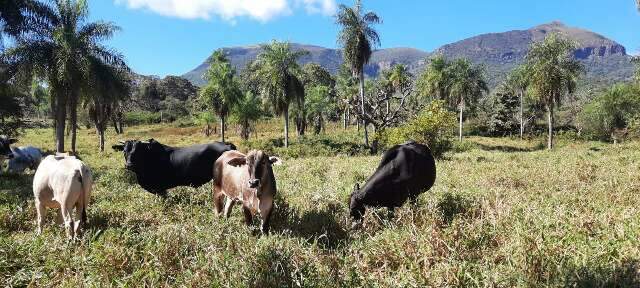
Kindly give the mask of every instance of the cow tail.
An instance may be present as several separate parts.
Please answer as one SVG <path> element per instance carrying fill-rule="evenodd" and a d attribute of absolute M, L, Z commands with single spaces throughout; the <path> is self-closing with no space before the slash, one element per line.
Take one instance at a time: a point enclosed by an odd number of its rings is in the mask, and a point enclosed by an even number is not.
<path fill-rule="evenodd" d="M 81 184 L 82 188 L 81 203 L 82 210 L 81 215 L 81 221 L 84 226 L 87 222 L 87 207 L 89 199 L 88 200 L 91 190 L 92 180 L 92 176 L 90 171 L 85 167 L 87 166 L 83 166 L 75 172 L 78 177 L 78 179 Z"/>

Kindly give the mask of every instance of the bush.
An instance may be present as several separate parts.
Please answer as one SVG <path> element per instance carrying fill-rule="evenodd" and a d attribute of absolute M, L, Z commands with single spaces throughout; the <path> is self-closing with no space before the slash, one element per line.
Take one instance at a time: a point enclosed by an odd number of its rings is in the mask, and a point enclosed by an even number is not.
<path fill-rule="evenodd" d="M 284 147 L 284 138 L 270 139 L 263 139 L 247 141 L 242 142 L 241 149 L 245 147 L 253 149 L 264 150 L 267 154 L 290 158 L 301 158 L 308 157 L 331 156 L 343 155 L 352 156 L 358 156 L 369 155 L 369 149 L 365 146 L 349 140 L 338 137 L 332 137 L 324 135 L 308 136 L 291 142 L 288 148 Z"/>
<path fill-rule="evenodd" d="M 412 140 L 429 146 L 434 156 L 439 157 L 445 152 L 451 149 L 452 143 L 452 139 L 456 125 L 456 118 L 455 114 L 447 110 L 444 102 L 439 100 L 432 102 L 416 117 L 403 126 L 389 129 L 376 136 L 381 145 L 386 148 Z"/>
<path fill-rule="evenodd" d="M 162 118 L 160 113 L 157 113 L 145 111 L 136 111 L 134 112 L 129 112 L 125 113 L 125 117 L 124 121 L 126 125 L 154 124 L 160 123 Z"/>
<path fill-rule="evenodd" d="M 519 102 L 518 96 L 509 91 L 504 92 L 500 92 L 493 94 L 489 100 L 490 108 L 487 131 L 493 136 L 504 136 L 518 134 L 519 124 L 518 120 Z"/>
<path fill-rule="evenodd" d="M 584 135 L 588 138 L 600 140 L 611 140 L 616 131 L 631 128 L 633 122 L 640 114 L 638 111 L 640 108 L 640 92 L 637 87 L 626 84 L 619 84 L 612 87 L 597 97 L 591 102 L 585 106 L 578 118 L 579 125 L 584 130 Z"/>

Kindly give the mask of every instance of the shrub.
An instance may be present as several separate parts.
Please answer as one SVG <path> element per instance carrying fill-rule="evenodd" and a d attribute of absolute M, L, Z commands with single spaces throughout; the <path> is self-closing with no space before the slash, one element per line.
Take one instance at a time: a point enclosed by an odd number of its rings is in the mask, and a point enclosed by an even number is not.
<path fill-rule="evenodd" d="M 128 125 L 154 124 L 160 123 L 162 118 L 160 114 L 161 113 L 157 113 L 145 111 L 136 111 L 130 112 L 125 113 L 125 123 Z"/>
<path fill-rule="evenodd" d="M 490 109 L 488 120 L 488 132 L 493 136 L 503 136 L 517 134 L 519 127 L 517 115 L 519 110 L 519 100 L 517 95 L 509 91 L 502 92 L 501 91 L 492 95 L 489 101 Z"/>
<path fill-rule="evenodd" d="M 304 137 L 291 142 L 288 148 L 284 147 L 284 138 L 270 139 L 260 139 L 247 141 L 243 141 L 240 146 L 243 148 L 257 149 L 262 150 L 271 155 L 275 155 L 288 158 L 302 158 L 307 157 L 330 156 L 344 155 L 353 156 L 358 156 L 369 155 L 369 151 L 364 145 L 354 142 L 349 139 L 342 139 L 339 137 L 333 137 L 324 135 L 310 136 Z"/>
<path fill-rule="evenodd" d="M 588 138 L 602 140 L 611 140 L 615 131 L 630 128 L 633 121 L 639 115 L 638 111 L 640 108 L 640 92 L 637 87 L 630 85 L 620 84 L 612 87 L 597 97 L 591 102 L 585 106 L 578 118 L 579 124 L 584 131 L 584 135 Z"/>
<path fill-rule="evenodd" d="M 455 114 L 447 110 L 443 101 L 438 100 L 432 102 L 420 113 L 413 119 L 406 124 L 399 127 L 388 129 L 376 136 L 377 138 L 384 147 L 389 147 L 403 143 L 410 140 L 429 146 L 434 156 L 438 157 L 450 149 L 452 145 L 451 141 L 456 124 L 456 118 Z"/>

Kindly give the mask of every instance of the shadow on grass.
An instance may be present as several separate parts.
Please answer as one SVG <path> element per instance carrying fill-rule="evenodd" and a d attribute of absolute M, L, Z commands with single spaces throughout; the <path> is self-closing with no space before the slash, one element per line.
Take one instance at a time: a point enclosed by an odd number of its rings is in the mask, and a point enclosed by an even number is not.
<path fill-rule="evenodd" d="M 521 152 L 530 152 L 539 151 L 544 149 L 544 146 L 540 145 L 534 146 L 536 147 L 526 148 L 512 146 L 500 145 L 490 145 L 478 143 L 476 143 L 477 147 L 485 151 L 496 151 L 508 153 Z"/>
<path fill-rule="evenodd" d="M 442 198 L 438 200 L 437 207 L 442 216 L 443 224 L 450 225 L 453 220 L 459 215 L 463 215 L 472 209 L 474 205 L 474 200 L 466 197 L 462 195 L 458 195 L 450 193 L 446 193 Z"/>
<path fill-rule="evenodd" d="M 292 236 L 306 239 L 307 242 L 313 243 L 317 241 L 320 247 L 331 250 L 339 249 L 342 245 L 348 242 L 349 237 L 347 232 L 338 220 L 341 208 L 338 204 L 332 203 L 323 209 L 319 210 L 306 211 L 302 215 L 282 199 L 278 196 L 275 201 L 277 206 L 272 217 L 272 227 L 274 232 L 290 232 Z"/>
<path fill-rule="evenodd" d="M 252 268 L 255 273 L 251 273 L 249 281 L 250 287 L 295 287 L 296 281 L 293 277 L 299 276 L 293 271 L 297 270 L 293 263 L 293 258 L 290 251 L 279 250 L 273 247 L 271 247 L 257 254 L 257 257 L 255 267 Z"/>
<path fill-rule="evenodd" d="M 640 287 L 640 260 L 628 260 L 624 261 L 613 270 L 602 268 L 597 268 L 583 267 L 570 272 L 567 281 L 566 286 L 575 287 Z"/>
<path fill-rule="evenodd" d="M 0 172 L 0 204 L 6 204 L 21 205 L 33 198 L 32 181 L 33 183 L 33 174 L 18 174 L 4 173 Z"/>

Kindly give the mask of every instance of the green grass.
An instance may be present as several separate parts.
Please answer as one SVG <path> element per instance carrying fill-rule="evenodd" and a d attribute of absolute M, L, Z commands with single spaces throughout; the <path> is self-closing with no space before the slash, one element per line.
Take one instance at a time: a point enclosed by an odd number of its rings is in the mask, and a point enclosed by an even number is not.
<path fill-rule="evenodd" d="M 49 212 L 44 235 L 35 236 L 35 212 L 31 189 L 32 174 L 22 176 L 0 175 L 0 286 L 96 286 L 333 287 L 413 287 L 434 286 L 483 287 L 640 286 L 640 143 L 634 142 L 615 146 L 594 142 L 562 143 L 552 153 L 541 148 L 540 141 L 470 137 L 452 153 L 437 162 L 438 178 L 432 190 L 422 195 L 416 205 L 404 205 L 392 219 L 382 210 L 367 214 L 363 229 L 351 230 L 348 215 L 347 199 L 355 182 L 365 180 L 378 164 L 379 156 L 358 156 L 284 157 L 284 165 L 275 168 L 279 192 L 270 236 L 260 237 L 256 230 L 244 227 L 240 209 L 236 208 L 229 220 L 215 218 L 209 184 L 199 188 L 178 188 L 170 191 L 170 197 L 164 201 L 142 190 L 124 169 L 122 154 L 111 151 L 97 153 L 96 137 L 92 130 L 81 130 L 78 152 L 94 171 L 96 182 L 89 211 L 89 229 L 80 243 L 67 243 L 62 228 L 55 226 L 53 211 Z M 153 125 L 129 128 L 123 138 L 109 134 L 109 146 L 120 139 L 153 137 L 166 144 L 181 145 L 206 141 L 196 129 Z M 53 148 L 52 130 L 28 130 L 19 143 Z M 280 128 L 274 124 L 259 128 L 261 139 L 279 138 Z M 329 135 L 304 141 L 323 142 L 317 139 L 356 139 L 357 133 L 351 129 L 342 136 Z M 239 146 L 247 150 L 254 141 Z M 232 134 L 231 141 L 241 143 Z"/>

